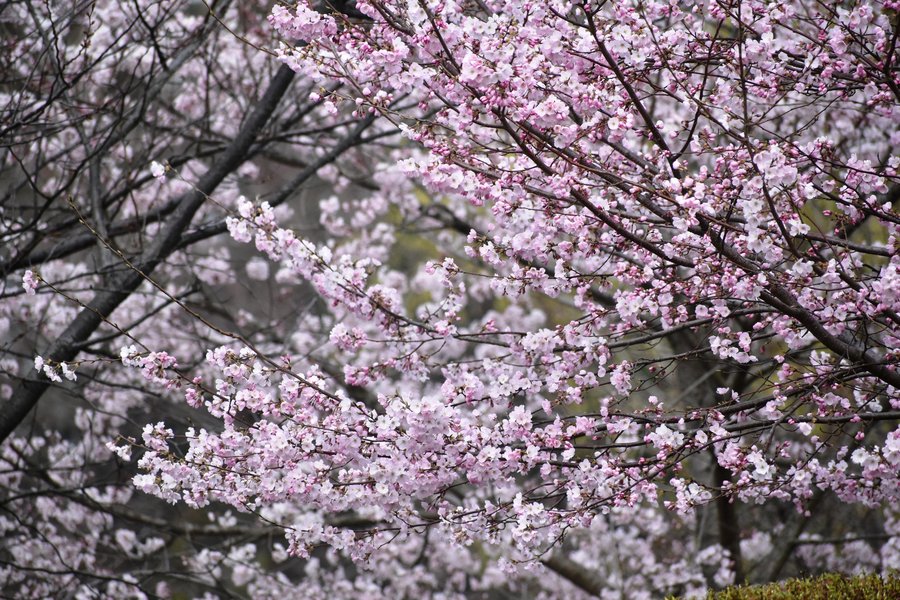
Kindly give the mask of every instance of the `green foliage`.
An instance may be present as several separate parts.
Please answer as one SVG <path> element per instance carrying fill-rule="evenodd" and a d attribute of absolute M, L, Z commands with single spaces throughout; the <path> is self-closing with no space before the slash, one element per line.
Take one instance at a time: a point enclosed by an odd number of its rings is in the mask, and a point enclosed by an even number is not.
<path fill-rule="evenodd" d="M 795 579 L 763 585 L 731 587 L 721 591 L 707 593 L 707 600 L 883 600 L 892 600 L 900 598 L 900 577 L 897 572 L 884 576 L 875 574 L 852 576 L 831 573 L 811 578 Z"/>

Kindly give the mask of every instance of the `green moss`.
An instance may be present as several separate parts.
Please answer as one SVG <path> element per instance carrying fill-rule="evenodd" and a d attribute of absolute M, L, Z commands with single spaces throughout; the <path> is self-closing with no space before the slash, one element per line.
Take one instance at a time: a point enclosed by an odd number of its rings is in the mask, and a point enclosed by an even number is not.
<path fill-rule="evenodd" d="M 854 576 L 847 576 L 833 573 L 804 579 L 795 579 L 763 585 L 743 586 L 731 587 L 721 591 L 707 593 L 707 600 L 884 600 L 892 600 L 900 598 L 900 577 L 896 572 L 885 576 L 874 574 Z"/>

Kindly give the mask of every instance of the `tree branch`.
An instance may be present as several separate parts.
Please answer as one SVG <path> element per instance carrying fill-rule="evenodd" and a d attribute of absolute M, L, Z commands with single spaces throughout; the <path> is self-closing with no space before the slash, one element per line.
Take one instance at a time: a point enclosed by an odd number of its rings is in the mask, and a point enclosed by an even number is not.
<path fill-rule="evenodd" d="M 128 271 L 111 282 L 109 290 L 98 292 L 51 346 L 45 356 L 54 362 L 67 362 L 74 359 L 81 346 L 121 303 L 129 297 L 156 267 L 162 261 L 177 248 L 183 232 L 187 228 L 196 212 L 220 183 L 242 163 L 259 132 L 269 120 L 296 75 L 288 66 L 281 66 L 268 88 L 219 162 L 209 169 L 195 188 L 182 196 L 163 230 L 152 245 L 134 262 L 136 269 Z M 34 407 L 49 386 L 49 382 L 35 369 L 20 382 L 9 400 L 0 405 L 0 444 L 5 440 Z"/>

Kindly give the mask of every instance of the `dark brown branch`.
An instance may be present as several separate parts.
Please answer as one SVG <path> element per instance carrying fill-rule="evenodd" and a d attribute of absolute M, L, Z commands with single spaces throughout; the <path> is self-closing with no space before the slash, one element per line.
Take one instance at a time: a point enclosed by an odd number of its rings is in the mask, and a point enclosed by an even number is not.
<path fill-rule="evenodd" d="M 275 75 L 269 87 L 247 119 L 231 145 L 218 162 L 201 179 L 196 188 L 184 194 L 161 233 L 154 242 L 134 263 L 136 267 L 113 280 L 109 290 L 98 292 L 46 352 L 46 358 L 54 362 L 67 362 L 74 359 L 80 346 L 149 275 L 157 265 L 176 249 L 184 231 L 188 226 L 196 212 L 220 183 L 242 163 L 258 134 L 271 117 L 295 76 L 295 72 L 283 65 Z M 20 382 L 10 399 L 0 405 L 0 442 L 5 440 L 34 407 L 49 386 L 49 382 L 35 369 L 31 374 Z"/>

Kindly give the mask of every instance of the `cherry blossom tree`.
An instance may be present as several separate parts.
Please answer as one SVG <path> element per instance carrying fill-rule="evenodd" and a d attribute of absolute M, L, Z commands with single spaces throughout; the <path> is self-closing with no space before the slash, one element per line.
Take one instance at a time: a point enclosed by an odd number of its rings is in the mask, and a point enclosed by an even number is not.
<path fill-rule="evenodd" d="M 1 23 L 12 32 L 4 93 L 3 328 L 5 385 L 0 410 L 4 487 L 0 582 L 21 596 L 165 597 L 183 589 L 197 596 L 650 598 L 811 571 L 900 568 L 900 353 L 900 213 L 900 67 L 897 63 L 900 5 L 894 2 L 587 2 L 359 0 L 269 7 L 246 3 L 73 3 L 68 11 L 23 1 Z"/>

